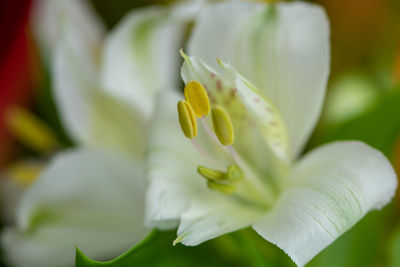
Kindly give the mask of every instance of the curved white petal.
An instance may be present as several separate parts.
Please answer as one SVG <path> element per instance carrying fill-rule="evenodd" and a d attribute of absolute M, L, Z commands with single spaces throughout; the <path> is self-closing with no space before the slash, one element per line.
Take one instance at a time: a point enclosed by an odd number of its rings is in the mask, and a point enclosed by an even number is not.
<path fill-rule="evenodd" d="M 303 2 L 287 3 L 278 3 L 274 9 L 261 4 L 233 1 L 208 6 L 200 13 L 189 44 L 189 53 L 194 56 L 199 57 L 212 67 L 216 65 L 215 60 L 216 56 L 230 62 L 237 68 L 239 72 L 263 92 L 279 110 L 288 129 L 291 146 L 292 157 L 297 156 L 303 147 L 319 116 L 324 96 L 329 70 L 329 28 L 327 19 L 323 10 L 317 6 Z"/>
<path fill-rule="evenodd" d="M 293 260 L 297 265 L 301 266 L 305 264 L 342 234 L 348 230 L 370 210 L 378 209 L 387 204 L 394 195 L 397 184 L 396 175 L 389 162 L 380 152 L 360 142 L 338 142 L 323 146 L 310 153 L 294 166 L 287 180 L 287 187 L 278 200 L 273 210 L 265 217 L 253 226 L 256 231 L 266 239 L 284 250 Z"/>
<path fill-rule="evenodd" d="M 245 108 L 248 112 L 250 116 L 249 116 L 256 124 L 265 141 L 278 157 L 285 162 L 288 162 L 288 149 L 289 151 L 286 127 L 282 120 L 280 113 L 270 101 L 253 85 L 249 81 L 239 74 L 233 66 L 222 61 L 218 60 L 222 68 L 226 71 L 231 74 L 235 81 L 238 94 Z"/>
<path fill-rule="evenodd" d="M 53 79 L 52 83 L 55 100 L 60 113 L 61 118 L 69 134 L 76 141 L 81 143 L 87 130 L 90 110 L 90 103 L 93 97 L 94 92 L 98 89 L 98 53 L 101 43 L 101 34 L 97 33 L 95 23 L 90 20 L 91 16 L 85 16 L 87 7 L 82 10 L 79 8 L 82 3 L 82 8 L 87 5 L 75 0 L 71 1 L 46 1 L 50 11 L 59 12 L 54 15 L 53 20 L 46 20 L 46 24 L 51 24 L 57 35 L 53 45 L 52 64 Z"/>
<path fill-rule="evenodd" d="M 69 24 L 65 29 L 62 38 L 65 38 L 59 44 L 54 53 L 54 89 L 55 99 L 57 103 L 63 123 L 73 139 L 81 144 L 121 151 L 142 157 L 144 152 L 146 127 L 145 120 L 138 111 L 130 106 L 126 102 L 109 95 L 100 88 L 96 62 L 91 48 L 82 44 L 83 39 L 76 39 Z"/>
<path fill-rule="evenodd" d="M 66 20 L 74 26 L 71 30 L 73 30 L 75 36 L 79 37 L 79 39 L 83 39 L 86 44 L 97 46 L 103 37 L 105 28 L 88 1 L 82 0 L 70 0 L 66 1 L 62 0 L 38 0 L 34 2 L 32 14 L 32 23 L 35 35 L 40 45 L 42 52 L 45 56 L 49 56 L 52 50 L 60 40 L 65 21 Z"/>
<path fill-rule="evenodd" d="M 143 116 L 148 117 L 153 109 L 155 94 L 164 88 L 175 88 L 179 81 L 178 70 L 180 59 L 178 51 L 182 44 L 187 25 L 185 23 L 192 18 L 198 4 L 193 2 L 184 5 L 175 5 L 170 8 L 150 7 L 136 10 L 128 15 L 106 40 L 103 53 L 103 59 L 102 78 L 105 89 L 112 94 L 132 104 Z"/>
<path fill-rule="evenodd" d="M 156 106 L 149 139 L 148 158 L 148 177 L 150 181 L 146 199 L 146 224 L 164 229 L 176 227 L 179 221 L 181 215 L 188 207 L 193 196 L 207 189 L 202 178 L 197 175 L 196 171 L 197 165 L 202 164 L 204 162 L 189 141 L 183 134 L 179 125 L 176 105 L 180 98 L 171 92 L 160 94 Z"/>
<path fill-rule="evenodd" d="M 164 229 L 173 228 L 179 225 L 177 242 L 181 242 L 186 245 L 195 245 L 220 235 L 248 226 L 263 214 L 258 210 L 254 210 L 247 206 L 241 205 L 221 193 L 212 192 L 206 185 L 206 180 L 196 173 L 196 169 L 198 165 L 210 166 L 210 162 L 205 161 L 191 144 L 189 140 L 184 137 L 179 125 L 176 104 L 180 98 L 171 93 L 163 93 L 158 99 L 152 126 L 149 145 L 148 174 L 150 181 L 146 202 L 146 221 L 148 225 Z M 210 152 L 203 147 L 205 153 Z"/>
<path fill-rule="evenodd" d="M 150 184 L 147 194 L 146 205 L 146 221 L 148 225 L 164 229 L 173 228 L 179 225 L 177 242 L 181 242 L 186 245 L 195 245 L 220 235 L 248 226 L 262 215 L 261 211 L 252 209 L 248 206 L 241 205 L 223 194 L 214 192 L 207 187 L 206 182 L 196 171 L 198 165 L 210 166 L 210 162 L 205 161 L 191 144 L 189 140 L 184 137 L 179 125 L 176 104 L 180 98 L 171 93 L 165 93 L 160 95 L 157 103 L 151 131 L 149 146 L 148 173 Z M 207 154 L 210 151 L 203 147 Z M 216 158 L 222 161 L 224 159 Z"/>
<path fill-rule="evenodd" d="M 232 120 L 236 137 L 235 138 L 234 147 L 248 162 L 256 166 L 260 170 L 268 174 L 267 176 L 273 176 L 285 169 L 289 160 L 287 131 L 280 115 L 278 111 L 270 101 L 265 97 L 251 84 L 234 69 L 231 65 L 218 60 L 219 64 L 218 69 L 213 69 L 204 63 L 198 58 L 188 56 L 182 52 L 185 61 L 182 66 L 181 75 L 184 82 L 187 83 L 192 80 L 198 81 L 206 88 L 210 101 L 211 105 L 219 105 L 225 108 Z M 264 164 L 268 161 L 268 165 Z"/>
<path fill-rule="evenodd" d="M 132 156 L 141 161 L 144 159 L 144 154 L 147 143 L 147 122 L 142 118 L 138 112 L 125 102 L 115 98 L 101 91 L 98 91 L 92 95 L 89 103 L 90 107 L 90 111 L 87 125 L 87 129 L 84 135 L 84 144 L 97 148 L 102 148 L 123 153 Z"/>
<path fill-rule="evenodd" d="M 143 226 L 144 214 L 144 197 L 145 181 L 142 167 L 131 159 L 99 151 L 82 150 L 67 152 L 59 155 L 43 173 L 39 179 L 25 194 L 18 208 L 17 226 L 6 229 L 2 237 L 3 245 L 8 262 L 14 266 L 31 266 L 36 267 L 73 266 L 75 245 L 79 246 L 88 256 L 97 259 L 115 256 L 127 249 L 147 235 L 150 230 Z"/>
<path fill-rule="evenodd" d="M 189 208 L 181 215 L 181 222 L 178 229 L 178 237 L 176 240 L 186 245 L 193 246 L 222 235 L 248 226 L 259 219 L 265 211 L 254 208 L 250 205 L 241 204 L 228 196 L 221 193 L 208 191 L 193 198 Z"/>
<path fill-rule="evenodd" d="M 79 56 L 86 53 L 77 53 L 67 42 L 59 45 L 54 54 L 53 63 L 53 87 L 54 97 L 63 123 L 67 131 L 73 140 L 79 142 L 84 142 L 86 134 L 89 128 L 91 103 L 93 95 L 98 88 L 97 81 L 97 72 L 91 59 L 86 56 Z"/>

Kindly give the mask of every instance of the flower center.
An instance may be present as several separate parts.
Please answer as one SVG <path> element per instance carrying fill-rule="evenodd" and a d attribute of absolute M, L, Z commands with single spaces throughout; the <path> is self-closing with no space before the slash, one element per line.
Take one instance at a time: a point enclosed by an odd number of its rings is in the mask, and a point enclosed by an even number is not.
<path fill-rule="evenodd" d="M 218 170 L 198 165 L 197 172 L 206 179 L 208 188 L 234 198 L 240 201 L 249 203 L 263 208 L 268 207 L 273 200 L 273 195 L 259 179 L 245 162 L 241 158 L 233 146 L 235 139 L 235 132 L 231 118 L 226 110 L 221 105 L 214 105 L 211 109 L 209 99 L 206 89 L 197 81 L 190 81 L 185 87 L 184 92 L 185 100 L 179 101 L 177 105 L 179 120 L 183 133 L 191 142 L 200 155 L 207 161 L 214 165 L 221 160 L 214 160 L 199 143 L 195 140 L 198 133 L 197 117 L 201 120 L 202 126 L 207 134 L 208 138 L 225 152 L 232 163 Z M 212 129 L 210 128 L 207 118 L 211 110 Z"/>

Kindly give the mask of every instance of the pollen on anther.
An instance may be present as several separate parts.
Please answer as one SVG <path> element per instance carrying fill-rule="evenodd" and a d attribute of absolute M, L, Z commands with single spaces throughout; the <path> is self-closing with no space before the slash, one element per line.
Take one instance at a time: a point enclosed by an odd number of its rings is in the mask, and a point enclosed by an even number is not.
<path fill-rule="evenodd" d="M 212 112 L 212 119 L 213 123 L 214 131 L 219 140 L 222 145 L 228 146 L 233 144 L 234 140 L 234 130 L 232 122 L 228 114 L 223 107 L 217 105 L 217 106 L 213 107 Z"/>
<path fill-rule="evenodd" d="M 177 105 L 179 121 L 182 130 L 185 136 L 190 139 L 194 138 L 197 134 L 198 129 L 197 122 L 194 112 L 190 104 L 186 101 L 179 101 Z"/>
<path fill-rule="evenodd" d="M 205 88 L 197 81 L 190 81 L 185 87 L 184 92 L 185 98 L 187 102 L 191 105 L 196 116 L 199 117 L 205 116 L 209 114 L 210 110 L 209 97 L 207 92 Z"/>

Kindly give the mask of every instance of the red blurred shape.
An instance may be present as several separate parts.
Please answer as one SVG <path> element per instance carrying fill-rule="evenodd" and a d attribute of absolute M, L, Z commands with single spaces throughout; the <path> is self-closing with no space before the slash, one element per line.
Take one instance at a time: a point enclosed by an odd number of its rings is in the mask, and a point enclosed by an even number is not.
<path fill-rule="evenodd" d="M 2 0 L 0 6 L 0 98 L 0 165 L 5 161 L 10 153 L 11 145 L 11 139 L 7 134 L 5 129 L 4 116 L 7 108 L 13 105 L 19 105 L 26 104 L 31 96 L 34 79 L 32 49 L 31 43 L 29 38 L 28 23 L 29 12 L 32 4 L 32 0 L 8 1 Z"/>

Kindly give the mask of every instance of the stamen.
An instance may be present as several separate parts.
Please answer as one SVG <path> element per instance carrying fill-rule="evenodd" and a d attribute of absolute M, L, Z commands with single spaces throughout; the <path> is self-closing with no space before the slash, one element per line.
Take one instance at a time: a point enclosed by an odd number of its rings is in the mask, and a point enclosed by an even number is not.
<path fill-rule="evenodd" d="M 233 144 L 234 140 L 234 130 L 232 122 L 228 114 L 223 107 L 219 106 L 215 106 L 212 110 L 212 116 L 214 131 L 219 140 L 221 144 L 225 146 L 229 146 Z"/>
<path fill-rule="evenodd" d="M 209 180 L 219 181 L 227 179 L 226 178 L 225 173 L 220 171 L 215 170 L 202 166 L 198 166 L 197 168 L 197 172 L 205 178 Z"/>
<path fill-rule="evenodd" d="M 233 193 L 236 189 L 237 188 L 233 185 L 229 184 L 219 183 L 215 181 L 211 180 L 208 180 L 207 183 L 207 185 L 210 189 L 215 190 L 228 195 Z"/>
<path fill-rule="evenodd" d="M 184 95 L 186 100 L 192 107 L 194 111 L 196 116 L 200 118 L 201 117 L 206 116 L 208 115 L 210 111 L 210 107 L 209 98 L 207 92 L 203 86 L 197 81 L 190 81 L 186 86 L 184 90 Z"/>
<path fill-rule="evenodd" d="M 177 105 L 179 120 L 180 125 L 183 132 L 186 137 L 190 139 L 194 138 L 197 134 L 198 129 L 197 125 L 197 121 L 193 110 L 191 106 L 188 102 L 184 101 L 179 101 Z"/>

